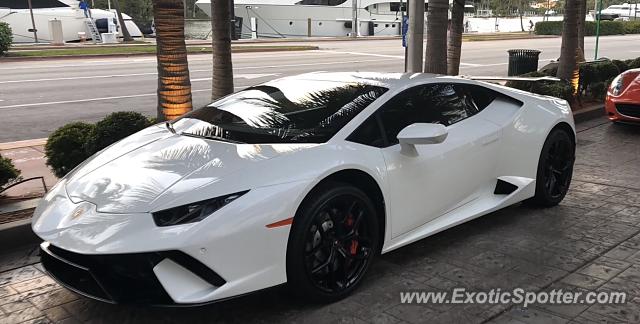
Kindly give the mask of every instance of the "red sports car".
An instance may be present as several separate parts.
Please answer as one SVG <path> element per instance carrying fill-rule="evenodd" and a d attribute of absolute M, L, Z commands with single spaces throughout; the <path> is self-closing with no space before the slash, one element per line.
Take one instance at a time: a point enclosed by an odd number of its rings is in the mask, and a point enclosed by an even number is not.
<path fill-rule="evenodd" d="M 605 108 L 609 119 L 615 122 L 640 122 L 640 69 L 631 69 L 621 74 L 614 79 L 608 91 L 605 104 Z"/>

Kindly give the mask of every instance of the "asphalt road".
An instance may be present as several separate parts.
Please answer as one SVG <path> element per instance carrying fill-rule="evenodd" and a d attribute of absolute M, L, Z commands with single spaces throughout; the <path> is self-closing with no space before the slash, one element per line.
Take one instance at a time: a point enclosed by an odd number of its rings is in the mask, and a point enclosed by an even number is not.
<path fill-rule="evenodd" d="M 148 115 L 155 115 L 156 103 L 156 64 L 155 57 L 56 60 L 23 62 L 0 62 L 0 142 L 22 140 L 46 137 L 55 129 L 71 121 L 97 121 L 110 112 L 129 110 L 138 111 Z M 399 40 L 360 41 L 345 41 L 317 42 L 321 49 L 317 51 L 294 52 L 240 53 L 234 55 L 235 87 L 239 89 L 278 77 L 316 71 L 366 71 L 403 72 L 404 51 Z M 463 44 L 461 73 L 468 75 L 507 75 L 507 50 L 514 48 L 528 48 L 542 50 L 540 66 L 559 57 L 561 38 L 545 38 L 539 39 L 468 42 Z M 189 58 L 195 108 L 209 103 L 210 95 L 211 60 L 209 55 L 194 55 Z M 624 59 L 640 57 L 640 35 L 627 36 L 611 36 L 600 38 L 601 56 Z M 592 56 L 595 38 L 587 38 L 585 42 L 587 55 Z"/>

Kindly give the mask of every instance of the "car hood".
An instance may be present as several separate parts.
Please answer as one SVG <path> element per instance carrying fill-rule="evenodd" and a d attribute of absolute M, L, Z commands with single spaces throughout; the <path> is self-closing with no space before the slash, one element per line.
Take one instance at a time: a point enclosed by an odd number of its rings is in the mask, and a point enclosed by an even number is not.
<path fill-rule="evenodd" d="M 141 213 L 154 211 L 181 196 L 205 187 L 210 198 L 249 189 L 248 186 L 256 187 L 271 184 L 275 179 L 267 177 L 252 179 L 250 185 L 242 174 L 250 173 L 255 174 L 257 169 L 263 166 L 259 163 L 314 146 L 307 144 L 265 144 L 261 145 L 245 144 L 236 144 L 172 134 L 163 127 L 154 126 L 129 137 L 97 154 L 77 168 L 67 177 L 66 188 L 67 195 L 75 203 L 86 201 L 96 205 L 97 212 L 110 213 Z"/>

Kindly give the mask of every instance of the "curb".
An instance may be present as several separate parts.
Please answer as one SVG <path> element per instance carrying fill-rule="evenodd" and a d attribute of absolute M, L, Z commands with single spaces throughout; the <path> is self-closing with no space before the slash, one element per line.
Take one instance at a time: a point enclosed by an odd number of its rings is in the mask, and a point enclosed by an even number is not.
<path fill-rule="evenodd" d="M 148 56 L 155 57 L 157 53 L 129 53 L 125 54 L 92 54 L 70 55 L 48 56 L 4 57 L 3 56 L 0 62 L 14 62 L 33 61 L 56 60 L 81 59 L 104 58 L 118 58 L 137 57 Z M 232 49 L 232 53 L 244 53 L 267 52 L 285 52 L 298 51 L 319 50 L 318 46 L 301 45 L 299 46 L 283 46 L 280 48 L 275 47 L 269 48 L 263 48 L 257 47 L 253 48 L 249 47 Z M 213 54 L 209 51 L 202 52 L 191 52 L 187 55 L 196 55 Z"/>
<path fill-rule="evenodd" d="M 605 108 L 604 105 L 596 105 L 598 106 L 591 107 L 574 112 L 574 122 L 579 123 L 583 122 L 600 117 L 606 116 Z"/>
<path fill-rule="evenodd" d="M 19 247 L 31 244 L 35 244 L 42 241 L 31 229 L 31 219 L 24 219 L 26 220 L 21 220 L 4 224 L 0 224 L 0 255 Z"/>
<path fill-rule="evenodd" d="M 47 140 L 47 138 L 41 138 L 39 139 L 35 139 L 18 141 L 12 142 L 0 143 L 0 151 L 5 150 L 15 149 L 29 147 L 44 145 L 46 144 Z"/>

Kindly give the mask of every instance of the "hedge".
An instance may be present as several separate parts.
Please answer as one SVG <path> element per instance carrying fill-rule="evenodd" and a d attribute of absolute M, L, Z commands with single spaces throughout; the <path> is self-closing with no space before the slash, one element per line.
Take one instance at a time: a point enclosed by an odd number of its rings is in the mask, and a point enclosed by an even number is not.
<path fill-rule="evenodd" d="M 640 21 L 628 21 L 630 22 L 625 22 L 624 25 L 625 34 L 640 34 Z"/>
<path fill-rule="evenodd" d="M 151 125 L 151 121 L 141 114 L 134 112 L 117 112 L 109 115 L 94 125 L 82 122 L 76 122 L 68 124 L 54 131 L 47 141 L 45 148 L 45 153 L 47 160 L 46 164 L 50 166 L 54 174 L 58 177 L 63 177 L 78 165 L 91 156 L 102 149 L 122 139 Z"/>
<path fill-rule="evenodd" d="M 611 35 L 634 34 L 640 34 L 640 21 L 601 21 L 600 31 L 600 35 Z M 538 35 L 562 35 L 563 21 L 545 21 L 543 22 L 537 22 L 535 26 L 535 33 Z M 596 33 L 596 22 L 590 21 L 585 21 L 585 36 L 594 36 Z"/>
<path fill-rule="evenodd" d="M 12 30 L 8 24 L 8 23 L 4 22 L 0 22 L 0 56 L 4 55 L 8 50 L 11 45 L 12 41 Z"/>
<path fill-rule="evenodd" d="M 91 155 L 87 150 L 87 145 L 90 141 L 95 127 L 94 125 L 82 122 L 76 122 L 65 125 L 53 132 L 48 139 L 45 148 L 45 154 L 47 158 L 46 164 L 51 167 L 54 174 L 59 178 L 65 175 Z"/>
<path fill-rule="evenodd" d="M 15 168 L 15 167 L 11 160 L 0 155 L 0 188 L 9 183 L 19 178 L 21 171 Z"/>
<path fill-rule="evenodd" d="M 640 57 L 635 59 L 605 61 L 597 63 L 587 64 L 581 64 L 579 72 L 580 76 L 578 92 L 578 96 L 599 100 L 604 99 L 608 88 L 614 78 L 621 73 L 631 69 L 640 68 Z M 564 99 L 570 102 L 573 98 L 572 89 L 568 82 L 564 81 L 558 82 L 545 81 L 537 82 L 510 81 L 505 85 L 515 88 L 543 95 L 547 95 Z M 541 70 L 521 75 L 524 77 L 534 77 L 551 76 L 555 77 L 557 72 L 557 67 Z"/>
<path fill-rule="evenodd" d="M 97 152 L 120 140 L 141 130 L 151 125 L 150 119 L 136 112 L 116 112 L 107 116 L 96 124 L 93 136 L 93 140 L 89 149 L 93 152 Z"/>
<path fill-rule="evenodd" d="M 551 96 L 564 99 L 570 101 L 572 97 L 572 89 L 570 84 L 565 81 L 556 82 L 550 81 L 531 82 L 519 81 L 508 81 L 506 86 L 538 94 Z M 550 71 L 536 71 L 521 75 L 524 77 L 539 77 L 551 75 Z"/>

